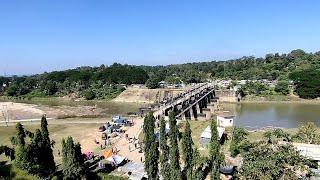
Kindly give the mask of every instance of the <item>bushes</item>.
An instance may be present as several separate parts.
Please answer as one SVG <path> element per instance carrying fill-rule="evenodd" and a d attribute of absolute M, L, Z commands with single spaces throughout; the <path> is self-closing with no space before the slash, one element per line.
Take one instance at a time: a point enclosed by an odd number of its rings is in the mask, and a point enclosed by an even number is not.
<path fill-rule="evenodd" d="M 319 97 L 320 97 L 320 69 L 306 69 L 308 70 L 296 71 L 290 74 L 290 78 L 293 79 L 296 85 L 296 89 L 295 91 L 301 98 L 312 99 Z"/>
<path fill-rule="evenodd" d="M 112 99 L 116 97 L 122 92 L 126 89 L 125 88 L 121 86 L 111 85 L 103 85 L 100 83 L 93 83 L 90 88 L 84 91 L 85 92 L 81 95 L 87 100 L 98 99 L 108 99 L 106 100 Z"/>
<path fill-rule="evenodd" d="M 289 88 L 289 82 L 287 81 L 281 80 L 283 81 L 279 81 L 275 87 L 275 91 L 283 95 L 288 95 L 290 91 Z"/>
<path fill-rule="evenodd" d="M 249 147 L 250 147 L 250 143 L 246 140 L 246 136 L 248 135 L 248 131 L 243 128 L 239 128 L 235 127 L 233 130 L 232 139 L 230 146 L 231 156 L 234 157 L 238 155 L 241 151 L 241 149 L 245 149 Z"/>
<path fill-rule="evenodd" d="M 260 143 L 256 143 L 253 148 L 252 148 L 242 156 L 244 157 L 243 164 L 238 174 L 241 180 L 242 179 L 300 179 L 299 175 L 303 176 L 303 173 L 298 175 L 297 172 L 301 172 L 308 173 L 308 166 L 313 168 L 314 164 L 305 157 L 299 154 L 299 153 L 293 146 L 289 145 L 270 144 Z"/>
<path fill-rule="evenodd" d="M 87 90 L 84 94 L 85 99 L 87 100 L 91 100 L 95 98 L 96 97 L 94 92 L 91 90 Z"/>

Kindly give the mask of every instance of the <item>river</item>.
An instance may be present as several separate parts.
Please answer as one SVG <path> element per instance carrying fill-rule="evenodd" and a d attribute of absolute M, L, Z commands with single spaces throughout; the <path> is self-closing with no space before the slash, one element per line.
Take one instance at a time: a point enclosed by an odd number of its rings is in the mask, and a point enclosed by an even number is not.
<path fill-rule="evenodd" d="M 239 104 L 223 103 L 222 105 L 223 109 L 232 113 L 236 116 L 234 122 L 236 127 L 237 126 L 243 127 L 250 130 L 255 129 L 259 129 L 265 127 L 271 127 L 296 128 L 301 124 L 307 122 L 313 122 L 320 127 L 320 104 L 314 104 L 292 103 L 243 103 Z"/>

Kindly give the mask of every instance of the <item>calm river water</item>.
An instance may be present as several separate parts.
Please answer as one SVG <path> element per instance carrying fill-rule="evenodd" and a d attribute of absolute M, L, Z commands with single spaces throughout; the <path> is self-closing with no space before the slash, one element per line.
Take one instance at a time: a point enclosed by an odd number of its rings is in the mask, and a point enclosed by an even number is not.
<path fill-rule="evenodd" d="M 320 104 L 313 104 L 291 103 L 261 103 L 259 104 L 251 103 L 235 104 L 223 103 L 224 110 L 229 111 L 235 115 L 236 115 L 235 121 L 235 125 L 243 127 L 249 129 L 257 129 L 270 126 L 276 127 L 293 128 L 298 127 L 301 123 L 308 122 L 308 121 L 313 122 L 318 126 L 320 126 Z"/>

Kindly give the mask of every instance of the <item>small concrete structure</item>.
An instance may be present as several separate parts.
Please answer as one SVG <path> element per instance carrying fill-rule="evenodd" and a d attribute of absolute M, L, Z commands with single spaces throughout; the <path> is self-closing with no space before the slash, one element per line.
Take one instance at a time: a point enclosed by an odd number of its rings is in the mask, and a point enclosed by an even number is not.
<path fill-rule="evenodd" d="M 288 143 L 291 144 L 297 149 L 297 150 L 300 154 L 306 157 L 307 157 L 312 160 L 317 161 L 320 166 L 320 145 L 316 144 L 297 143 L 292 142 L 294 143 Z M 289 144 L 287 143 L 289 142 L 280 141 L 279 144 Z"/>
<path fill-rule="evenodd" d="M 292 143 L 293 146 L 299 151 L 301 155 L 305 156 L 313 160 L 320 162 L 320 145 L 313 144 L 297 143 Z"/>
<path fill-rule="evenodd" d="M 234 118 L 236 116 L 232 115 L 231 115 L 226 112 L 225 112 L 222 114 L 217 115 L 217 125 L 223 127 L 231 127 L 233 126 Z"/>
<path fill-rule="evenodd" d="M 209 125 L 202 133 L 200 139 L 200 144 L 203 146 L 207 146 L 205 145 L 210 144 L 211 138 L 211 129 Z M 221 127 L 217 127 L 218 135 L 218 140 L 222 140 L 221 139 L 225 131 L 225 128 Z"/>

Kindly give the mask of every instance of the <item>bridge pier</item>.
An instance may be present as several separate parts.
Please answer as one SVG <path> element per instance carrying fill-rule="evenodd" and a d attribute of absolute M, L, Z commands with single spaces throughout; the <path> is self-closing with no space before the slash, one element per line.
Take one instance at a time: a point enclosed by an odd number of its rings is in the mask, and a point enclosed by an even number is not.
<path fill-rule="evenodd" d="M 173 101 L 168 103 L 168 102 L 164 104 L 154 113 L 155 117 L 159 119 L 159 118 L 164 116 L 168 116 L 169 112 L 169 111 L 173 111 L 174 114 L 176 118 L 181 118 L 179 119 L 185 120 L 192 119 L 190 120 L 210 119 L 211 117 L 211 112 L 214 112 L 215 107 L 216 109 L 216 104 L 212 105 L 215 101 L 216 103 L 218 98 L 215 97 L 215 90 L 210 86 L 202 86 L 204 85 L 197 87 L 197 89 L 194 89 L 187 93 L 185 93 L 183 97 L 178 97 L 181 99 L 176 99 Z"/>
<path fill-rule="evenodd" d="M 189 110 L 190 118 L 190 120 L 195 120 L 196 118 L 195 119 L 196 115 L 194 112 L 192 106 Z"/>
<path fill-rule="evenodd" d="M 203 99 L 203 108 L 207 108 L 207 102 L 208 104 L 206 97 Z"/>
<path fill-rule="evenodd" d="M 209 93 L 207 96 L 208 104 L 212 103 L 211 102 L 211 97 Z"/>
<path fill-rule="evenodd" d="M 208 107 L 213 114 L 215 111 L 215 107 L 214 103 L 210 103 L 209 105 L 208 103 Z"/>
<path fill-rule="evenodd" d="M 201 112 L 200 103 L 199 102 L 195 105 L 196 107 L 197 114 L 200 114 Z"/>
<path fill-rule="evenodd" d="M 199 113 L 202 113 L 203 104 L 201 100 L 199 102 L 198 100 L 199 109 Z"/>
<path fill-rule="evenodd" d="M 188 120 L 187 119 L 185 114 L 184 112 L 181 116 L 181 119 L 184 121 Z"/>
<path fill-rule="evenodd" d="M 208 108 L 204 108 L 203 111 L 204 113 L 202 114 L 205 114 L 205 119 L 209 120 L 210 118 L 211 120 L 211 110 Z"/>

